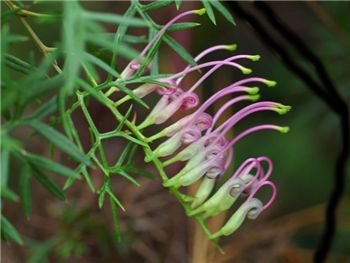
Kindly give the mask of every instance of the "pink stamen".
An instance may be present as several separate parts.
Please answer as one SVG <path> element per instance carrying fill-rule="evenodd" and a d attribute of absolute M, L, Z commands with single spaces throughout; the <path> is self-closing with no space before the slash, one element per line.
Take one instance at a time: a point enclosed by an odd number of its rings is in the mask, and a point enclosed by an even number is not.
<path fill-rule="evenodd" d="M 277 191 L 276 186 L 270 181 L 260 181 L 257 186 L 253 189 L 246 201 L 247 202 L 251 200 L 260 188 L 266 185 L 269 185 L 272 189 L 272 195 L 268 202 L 263 206 L 263 210 L 264 210 L 270 206 L 274 201 L 276 197 Z"/>
<path fill-rule="evenodd" d="M 267 110 L 274 111 L 275 107 L 279 105 L 278 103 L 270 102 L 259 102 L 248 106 L 242 109 L 236 113 L 227 120 L 214 131 L 214 132 L 219 134 L 218 138 L 214 141 L 211 143 L 215 143 L 217 141 L 219 137 L 221 137 L 225 136 L 227 132 L 241 120 L 245 117 L 255 112 L 264 111 L 269 111 Z M 208 132 L 210 130 L 207 130 L 207 134 Z"/>
<path fill-rule="evenodd" d="M 239 68 L 239 69 L 244 70 L 245 68 L 238 64 L 233 62 L 227 62 L 230 61 L 245 58 L 249 59 L 251 57 L 248 55 L 238 55 L 231 57 L 222 61 L 223 62 L 216 65 L 203 75 L 188 91 L 188 92 L 192 92 L 206 79 L 211 75 L 218 69 L 222 66 L 224 65 L 228 65 Z"/>
<path fill-rule="evenodd" d="M 207 49 L 206 49 L 196 56 L 194 59 L 197 62 L 204 57 L 209 54 L 215 51 L 220 50 L 228 50 L 228 46 L 226 45 L 218 45 L 211 47 Z M 180 77 L 176 82 L 178 86 L 179 84 L 185 76 Z M 183 72 L 187 72 L 191 67 L 191 65 L 188 65 L 183 71 Z"/>
<path fill-rule="evenodd" d="M 258 160 L 260 162 L 265 161 L 268 165 L 268 169 L 266 173 L 265 174 L 266 175 L 259 180 L 264 181 L 268 179 L 272 173 L 273 169 L 273 163 L 270 158 L 269 158 L 265 156 L 261 156 L 263 157 L 259 157 Z M 261 173 L 263 174 L 265 173 Z"/>
<path fill-rule="evenodd" d="M 213 118 L 212 125 L 206 132 L 207 135 L 211 131 L 218 120 L 223 112 L 229 107 L 241 101 L 246 100 L 251 100 L 251 96 L 247 95 L 243 95 L 230 100 L 221 107 L 216 113 Z"/>
<path fill-rule="evenodd" d="M 157 32 L 157 33 L 147 45 L 143 50 L 140 55 L 142 57 L 144 57 L 147 52 L 158 38 L 174 23 L 178 20 L 186 16 L 193 14 L 198 14 L 198 11 L 200 10 L 191 10 L 180 14 L 172 19 L 162 27 L 162 29 Z"/>
<path fill-rule="evenodd" d="M 230 148 L 237 142 L 241 139 L 250 134 L 257 131 L 264 130 L 273 130 L 282 131 L 280 130 L 284 128 L 283 127 L 275 125 L 267 124 L 263 124 L 265 125 L 261 125 L 250 128 L 242 132 L 234 138 L 223 148 L 221 152 L 223 152 Z"/>

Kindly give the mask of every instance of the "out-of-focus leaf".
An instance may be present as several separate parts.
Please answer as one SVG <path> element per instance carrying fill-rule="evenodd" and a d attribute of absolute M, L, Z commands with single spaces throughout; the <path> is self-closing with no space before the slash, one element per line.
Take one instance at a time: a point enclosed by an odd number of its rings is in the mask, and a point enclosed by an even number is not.
<path fill-rule="evenodd" d="M 182 30 L 191 29 L 193 28 L 201 25 L 200 23 L 192 22 L 185 22 L 181 23 L 177 23 L 170 26 L 167 30 L 167 32 L 182 31 Z"/>
<path fill-rule="evenodd" d="M 25 156 L 30 163 L 47 171 L 50 171 L 62 176 L 69 177 L 78 178 L 79 176 L 74 170 L 70 169 L 67 167 L 53 161 L 44 157 L 30 153 L 26 153 Z"/>
<path fill-rule="evenodd" d="M 135 179 L 131 176 L 125 171 L 121 169 L 118 169 L 118 171 L 116 173 L 120 174 L 122 176 L 137 186 L 140 186 L 140 183 Z"/>
<path fill-rule="evenodd" d="M 112 211 L 113 220 L 114 226 L 114 232 L 118 241 L 122 240 L 121 239 L 121 233 L 119 221 L 117 210 L 116 204 L 115 203 L 111 196 L 110 197 L 110 203 Z"/>
<path fill-rule="evenodd" d="M 113 190 L 109 187 L 106 187 L 106 191 L 115 203 L 117 205 L 124 211 L 125 211 L 125 208 L 124 207 L 117 197 L 116 197 L 112 191 Z"/>
<path fill-rule="evenodd" d="M 217 10 L 219 12 L 225 17 L 227 21 L 228 21 L 234 25 L 235 25 L 235 22 L 233 17 L 230 12 L 226 8 L 219 0 L 211 0 L 210 2 Z"/>
<path fill-rule="evenodd" d="M 193 66 L 197 65 L 194 59 L 188 52 L 185 48 L 174 39 L 171 37 L 167 35 L 165 36 L 164 37 L 164 41 L 182 58 L 188 63 Z"/>
<path fill-rule="evenodd" d="M 64 136 L 62 134 L 51 127 L 39 121 L 35 120 L 30 120 L 25 123 L 26 124 L 30 126 L 34 129 L 40 134 L 46 138 L 64 152 L 72 157 L 78 161 L 79 161 L 87 165 L 91 164 L 90 163 L 90 160 L 72 143 Z"/>
<path fill-rule="evenodd" d="M 144 5 L 142 6 L 142 10 L 145 12 L 147 12 L 158 9 L 165 7 L 173 3 L 173 1 L 171 0 L 158 0 L 146 5 Z"/>
<path fill-rule="evenodd" d="M 95 192 L 95 188 L 90 176 L 88 172 L 87 171 L 86 167 L 83 167 L 82 172 L 83 175 L 88 184 L 88 185 L 92 192 Z"/>
<path fill-rule="evenodd" d="M 131 60 L 137 57 L 138 57 L 139 53 L 137 50 L 129 46 L 119 42 L 118 46 L 114 45 L 112 41 L 108 41 L 107 39 L 101 38 L 99 39 L 88 36 L 87 39 L 89 42 L 100 47 L 102 47 L 123 57 L 127 59 Z"/>
<path fill-rule="evenodd" d="M 17 231 L 9 221 L 2 215 L 1 216 L 1 229 L 2 235 L 4 235 L 10 237 L 12 240 L 21 245 L 23 245 L 23 241 L 21 237 Z"/>
<path fill-rule="evenodd" d="M 114 77 L 118 78 L 120 75 L 117 71 L 112 68 L 106 63 L 97 57 L 92 55 L 88 53 L 85 53 L 86 60 L 89 61 L 94 64 L 98 66 L 102 69 L 103 69 L 107 72 L 114 76 Z"/>
<path fill-rule="evenodd" d="M 53 77 L 45 80 L 34 79 L 30 79 L 24 82 L 19 84 L 27 87 L 27 89 L 22 91 L 21 92 L 20 103 L 24 106 L 30 104 L 34 102 L 39 98 L 50 93 L 51 92 L 59 90 L 62 86 L 64 81 L 64 79 L 62 75 L 57 75 Z"/>
<path fill-rule="evenodd" d="M 113 47 L 111 48 L 112 52 L 112 55 L 110 64 L 112 68 L 116 68 L 117 59 L 118 51 L 115 47 L 120 47 L 121 41 L 126 33 L 128 26 L 126 25 L 119 25 L 119 26 L 114 36 L 112 44 Z M 125 12 L 123 17 L 126 18 L 132 17 L 135 15 L 136 11 L 136 2 L 132 2 L 129 8 Z M 110 74 L 107 79 L 111 81 L 112 77 Z M 133 59 L 139 55 L 136 55 L 129 59 Z M 125 53 L 123 52 L 120 54 L 122 55 Z"/>
<path fill-rule="evenodd" d="M 19 191 L 21 199 L 21 202 L 24 213 L 27 217 L 29 217 L 31 212 L 32 205 L 31 188 L 32 190 L 31 183 L 31 175 L 30 166 L 27 164 L 23 164 L 21 168 L 21 172 L 19 180 Z"/>
<path fill-rule="evenodd" d="M 65 196 L 59 186 L 58 186 L 42 172 L 42 171 L 35 167 L 32 167 L 33 173 L 33 175 L 37 181 L 41 184 L 55 197 L 62 201 L 66 200 L 65 199 Z"/>
<path fill-rule="evenodd" d="M 208 16 L 213 23 L 215 26 L 216 24 L 216 22 L 215 15 L 212 8 L 210 4 L 210 1 L 206 0 L 203 0 L 201 1 L 203 5 L 206 10 L 206 12 Z"/>
<path fill-rule="evenodd" d="M 147 171 L 147 170 L 142 169 L 132 165 L 127 165 L 122 167 L 123 169 L 124 170 L 131 173 L 135 173 L 136 174 L 150 179 L 154 179 L 156 178 L 152 173 Z"/>
<path fill-rule="evenodd" d="M 35 69 L 33 66 L 19 58 L 15 56 L 9 54 L 5 54 L 5 64 L 11 67 L 11 65 L 14 65 L 20 72 L 24 73 L 28 73 L 32 70 L 36 70 Z M 9 63 L 11 64 L 8 64 Z"/>
<path fill-rule="evenodd" d="M 35 119 L 39 120 L 53 113 L 57 110 L 57 96 L 54 96 L 48 101 L 42 105 L 27 118 L 31 119 Z"/>
<path fill-rule="evenodd" d="M 130 17 L 125 17 L 118 15 L 107 13 L 92 12 L 88 11 L 84 11 L 83 13 L 83 17 L 87 19 L 96 20 L 96 21 L 108 23 L 115 24 L 125 25 L 137 27 L 144 27 L 148 26 L 146 22 L 143 20 L 138 18 Z"/>
<path fill-rule="evenodd" d="M 10 159 L 10 154 L 9 150 L 2 147 L 1 152 L 1 186 L 7 186 L 8 178 L 8 174 Z M 3 147 L 3 143 L 2 141 L 2 145 Z M 3 136 L 2 137 L 3 139 Z"/>
<path fill-rule="evenodd" d="M 182 0 L 175 0 L 175 4 L 178 11 L 179 10 L 182 3 Z"/>
<path fill-rule="evenodd" d="M 104 203 L 105 197 L 105 190 L 99 192 L 98 203 L 99 208 L 102 208 Z"/>
<path fill-rule="evenodd" d="M 6 187 L 2 186 L 1 187 L 1 197 L 4 198 L 5 198 L 11 201 L 17 202 L 19 199 L 18 195 L 10 189 Z"/>

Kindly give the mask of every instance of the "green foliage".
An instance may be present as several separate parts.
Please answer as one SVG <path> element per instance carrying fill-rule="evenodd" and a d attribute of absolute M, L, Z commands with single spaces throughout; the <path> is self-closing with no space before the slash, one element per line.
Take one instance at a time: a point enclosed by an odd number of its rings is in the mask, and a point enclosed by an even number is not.
<path fill-rule="evenodd" d="M 132 83 L 151 83 L 160 84 L 157 60 L 159 48 L 163 42 L 187 62 L 192 65 L 196 64 L 193 58 L 183 46 L 168 34 L 175 31 L 191 29 L 200 24 L 188 22 L 174 24 L 154 44 L 143 60 L 140 68 L 132 78 L 121 79 L 118 69 L 121 57 L 130 60 L 138 58 L 139 52 L 134 45 L 144 44 L 163 27 L 154 22 L 148 13 L 170 5 L 174 1 L 157 1 L 143 5 L 137 1 L 132 1 L 128 10 L 122 15 L 88 11 L 79 1 L 65 1 L 58 3 L 63 9 L 63 15 L 50 15 L 33 12 L 22 8 L 22 1 L 5 1 L 9 8 L 4 10 L 1 16 L 2 21 L 1 40 L 1 68 L 2 72 L 1 91 L 1 113 L 4 121 L 1 130 L 1 194 L 1 198 L 14 202 L 20 201 L 26 218 L 30 218 L 32 207 L 38 206 L 32 200 L 32 183 L 33 179 L 60 201 L 66 200 L 65 190 L 69 188 L 79 179 L 84 178 L 93 193 L 97 194 L 97 201 L 99 208 L 104 205 L 106 194 L 110 202 L 116 238 L 120 241 L 121 235 L 117 208 L 126 210 L 113 189 L 113 181 L 122 178 L 139 187 L 137 176 L 155 179 L 153 174 L 137 166 L 133 161 L 137 148 L 143 148 L 146 152 L 150 150 L 142 134 L 131 124 L 132 107 L 124 114 L 117 109 L 110 95 L 116 92 L 124 93 L 130 97 L 133 103 L 149 109 L 148 105 L 127 87 Z M 96 101 L 115 117 L 115 129 L 104 133 L 99 130 L 90 112 L 91 101 Z M 54 24 L 61 33 L 54 47 L 48 47 L 40 38 L 28 17 L 40 20 L 40 27 Z M 103 142 L 115 138 L 127 141 L 127 145 L 114 164 L 109 163 Z M 34 245 L 32 258 L 28 262 L 46 261 L 48 253 L 58 244 L 59 236 L 39 245 Z M 41 136 L 43 146 L 50 146 L 52 151 L 50 156 L 37 154 L 34 148 L 28 145 L 28 138 L 16 135 L 19 131 L 33 137 Z M 23 243 L 21 236 L 5 217 L 1 216 L 2 229 L 1 234 L 4 239 L 11 239 L 19 244 Z M 87 147 L 83 144 L 81 131 L 77 128 L 73 116 L 81 111 L 88 125 L 87 133 L 91 135 L 91 144 Z M 230 21 L 230 17 L 220 3 L 205 3 L 210 19 L 215 20 L 211 4 Z M 18 17 L 29 35 L 20 35 L 10 30 L 12 21 Z M 25 50 L 27 57 L 22 52 L 12 52 L 24 42 L 33 42 L 40 54 L 40 59 L 32 59 L 39 56 L 36 50 Z M 98 189 L 95 185 L 91 173 L 97 169 L 103 174 L 103 184 Z M 132 34 L 127 31 L 131 27 L 149 30 L 147 37 Z M 62 248 L 63 257 L 68 256 L 76 245 L 67 241 Z M 62 176 L 67 179 L 62 189 L 52 174 Z M 106 31 L 104 24 L 117 25 L 117 31 L 112 34 Z M 36 0 L 30 8 L 34 10 L 44 3 Z M 145 70 L 152 61 L 151 75 L 145 75 Z M 102 82 L 98 72 L 101 70 L 108 75 Z M 57 150 L 69 160 L 63 162 L 61 158 L 57 158 Z M 180 9 L 181 1 L 175 1 L 176 7 Z M 171 87 L 163 83 L 164 87 Z"/>

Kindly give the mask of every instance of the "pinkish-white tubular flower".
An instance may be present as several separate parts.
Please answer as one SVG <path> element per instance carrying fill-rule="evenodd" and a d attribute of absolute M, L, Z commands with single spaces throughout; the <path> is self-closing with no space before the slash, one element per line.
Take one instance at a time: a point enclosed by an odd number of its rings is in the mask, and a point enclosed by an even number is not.
<path fill-rule="evenodd" d="M 197 87 L 207 78 L 214 72 L 222 66 L 227 65 L 235 67 L 241 70 L 245 74 L 249 73 L 252 71 L 232 61 L 244 58 L 254 60 L 258 56 L 244 55 L 237 55 L 222 61 L 204 63 L 200 65 L 196 66 L 184 71 L 180 75 L 184 74 L 188 74 L 190 72 L 209 65 L 214 65 L 214 67 L 205 74 L 187 91 L 184 91 L 179 87 L 176 89 L 181 90 L 182 95 L 175 99 L 170 101 L 165 112 L 154 112 L 149 115 L 139 126 L 140 130 L 141 129 L 153 124 L 161 124 L 167 120 L 176 112 L 181 108 L 184 109 L 190 109 L 198 105 L 198 96 L 194 92 Z M 171 78 L 176 78 L 178 74 L 176 74 Z M 162 99 L 158 102 L 163 105 Z"/>
<path fill-rule="evenodd" d="M 240 101 L 247 100 L 255 100 L 257 96 L 255 96 L 259 89 L 255 87 L 252 88 L 243 86 L 233 86 L 231 85 L 221 90 L 216 93 L 204 103 L 193 113 L 189 115 L 184 117 L 173 124 L 167 127 L 160 132 L 154 135 L 147 140 L 153 141 L 162 137 L 167 136 L 171 136 L 182 129 L 190 127 L 195 123 L 203 119 L 203 115 L 205 110 L 218 100 L 226 95 L 231 94 L 238 92 L 246 92 L 251 95 L 241 96 L 234 99 L 230 100 L 230 106 Z M 212 124 L 211 117 L 207 114 L 205 114 L 205 125 Z M 211 126 L 205 128 L 207 129 L 211 127 Z M 152 115 L 151 112 L 149 119 Z"/>
<path fill-rule="evenodd" d="M 159 157 L 163 157 L 168 156 L 174 153 L 181 145 L 185 144 L 189 144 L 197 140 L 202 136 L 202 132 L 211 126 L 211 115 L 204 113 L 202 113 L 191 126 L 182 129 L 174 134 L 168 139 L 159 145 L 153 152 L 155 156 Z M 148 157 L 144 161 L 149 161 Z"/>
<path fill-rule="evenodd" d="M 272 182 L 264 180 L 260 180 L 256 185 L 249 195 L 247 199 L 238 209 L 221 229 L 211 236 L 213 238 L 217 238 L 221 236 L 227 236 L 231 234 L 237 230 L 243 222 L 246 217 L 250 219 L 256 219 L 262 211 L 266 209 L 274 202 L 276 195 L 276 187 Z M 265 205 L 258 199 L 253 197 L 262 186 L 270 186 L 272 190 L 272 194 L 270 199 Z"/>
<path fill-rule="evenodd" d="M 120 76 L 120 79 L 126 79 L 132 76 L 141 66 L 140 62 L 136 60 L 132 60 L 125 68 L 122 72 Z"/>
<path fill-rule="evenodd" d="M 210 147 L 205 148 L 201 151 L 197 152 L 187 163 L 183 169 L 176 175 L 166 182 L 165 181 L 164 186 L 170 187 L 171 186 L 177 187 L 183 186 L 187 186 L 195 182 L 205 175 L 213 178 L 218 176 L 225 171 L 225 162 L 224 160 L 227 150 L 233 146 L 237 142 L 241 139 L 250 134 L 257 131 L 264 130 L 275 130 L 284 133 L 288 132 L 289 128 L 275 125 L 265 124 L 250 128 L 244 131 L 239 134 L 229 142 L 222 145 L 215 145 L 211 144 Z"/>
<path fill-rule="evenodd" d="M 199 142 L 189 146 L 183 150 L 170 160 L 166 162 L 167 165 L 175 161 L 183 160 L 187 160 L 196 153 L 200 151 L 205 151 L 205 148 L 209 149 L 208 145 L 216 144 L 217 141 L 222 139 L 229 130 L 239 121 L 243 118 L 255 112 L 269 110 L 278 112 L 280 114 L 285 113 L 290 110 L 290 106 L 285 106 L 281 104 L 272 102 L 259 102 L 248 106 L 244 108 L 235 114 L 226 121 L 221 125 L 213 132 L 211 132 L 213 125 L 208 129 L 205 136 L 201 137 Z M 219 116 L 217 115 L 214 117 L 213 124 L 216 116 L 216 121 Z M 226 169 L 229 165 L 228 161 L 225 165 Z M 232 100 L 227 103 L 232 105 Z M 231 157 L 229 155 L 228 160 L 229 161 Z M 219 111 L 220 115 L 223 111 Z M 209 138 L 212 138 L 211 143 Z"/>
<path fill-rule="evenodd" d="M 254 219 L 261 213 L 263 209 L 263 205 L 261 201 L 258 199 L 254 198 L 250 200 L 243 203 L 230 218 L 224 226 L 217 232 L 213 234 L 211 238 L 215 239 L 221 236 L 227 236 L 232 234 L 233 233 L 241 226 L 247 216 L 250 219 Z"/>
<path fill-rule="evenodd" d="M 194 58 L 195 62 L 197 62 L 204 57 L 209 54 L 215 51 L 222 50 L 227 50 L 232 51 L 236 50 L 237 46 L 236 44 L 233 44 L 229 45 L 217 45 L 206 49 L 199 54 Z M 186 75 L 185 73 L 184 75 L 177 79 L 176 83 L 177 83 L 178 86 L 182 80 Z M 183 72 L 187 72 L 191 69 L 191 65 L 188 65 L 183 71 Z"/>
<path fill-rule="evenodd" d="M 256 175 L 258 176 L 261 172 L 261 168 L 260 164 L 257 159 L 251 158 L 253 163 L 248 167 L 244 169 L 237 177 L 236 173 L 220 187 L 218 191 L 204 203 L 196 209 L 192 211 L 193 212 L 189 215 L 193 215 L 201 213 L 205 213 L 205 217 L 218 215 L 217 214 L 230 208 L 234 203 L 246 187 L 246 183 L 242 180 L 241 176 L 242 177 L 250 172 L 254 168 L 256 168 Z"/>
<path fill-rule="evenodd" d="M 160 79 L 159 82 L 172 86 L 172 88 L 161 86 L 160 84 L 150 83 L 145 83 L 133 90 L 132 91 L 137 97 L 142 98 L 146 96 L 155 91 L 156 91 L 161 95 L 169 95 L 173 94 L 176 90 L 176 84 L 174 80 L 168 79 Z M 114 106 L 119 106 L 132 98 L 128 95 L 127 95 L 122 98 L 116 102 L 115 101 Z"/>

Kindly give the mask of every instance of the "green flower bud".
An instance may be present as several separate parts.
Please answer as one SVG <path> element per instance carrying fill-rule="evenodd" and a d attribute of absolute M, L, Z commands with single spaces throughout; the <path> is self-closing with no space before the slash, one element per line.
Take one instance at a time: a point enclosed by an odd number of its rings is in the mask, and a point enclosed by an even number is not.
<path fill-rule="evenodd" d="M 199 188 L 196 193 L 193 201 L 191 205 L 192 208 L 194 208 L 202 204 L 208 197 L 212 191 L 215 185 L 215 182 L 216 180 L 212 178 L 207 178 L 209 177 L 205 176 L 202 181 Z"/>
<path fill-rule="evenodd" d="M 246 217 L 250 219 L 255 219 L 260 214 L 263 209 L 263 205 L 261 201 L 255 198 L 252 198 L 252 199 L 243 203 L 241 207 L 235 212 L 227 222 L 219 231 L 212 235 L 213 239 L 217 238 L 221 236 L 226 236 L 230 235 L 236 231 L 242 224 Z"/>

